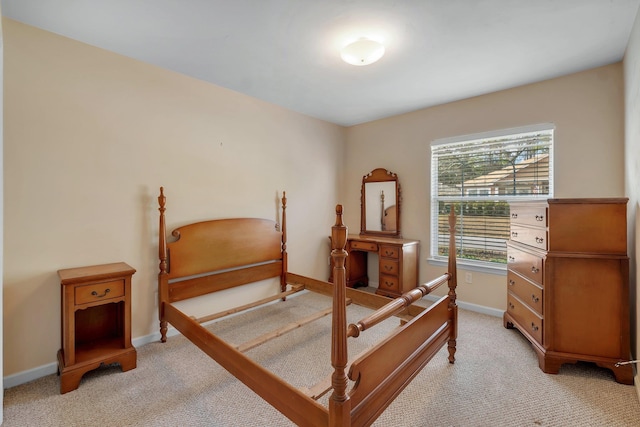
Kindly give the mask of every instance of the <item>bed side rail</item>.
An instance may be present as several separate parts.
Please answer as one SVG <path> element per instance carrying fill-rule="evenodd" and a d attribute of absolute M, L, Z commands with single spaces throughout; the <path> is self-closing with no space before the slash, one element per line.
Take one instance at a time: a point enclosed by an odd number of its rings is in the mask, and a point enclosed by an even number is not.
<path fill-rule="evenodd" d="M 360 333 L 389 318 L 401 312 L 415 302 L 419 300 L 449 280 L 450 274 L 446 273 L 441 276 L 423 285 L 417 287 L 392 300 L 392 301 L 354 324 L 353 323 L 348 326 L 348 337 L 358 337 Z"/>

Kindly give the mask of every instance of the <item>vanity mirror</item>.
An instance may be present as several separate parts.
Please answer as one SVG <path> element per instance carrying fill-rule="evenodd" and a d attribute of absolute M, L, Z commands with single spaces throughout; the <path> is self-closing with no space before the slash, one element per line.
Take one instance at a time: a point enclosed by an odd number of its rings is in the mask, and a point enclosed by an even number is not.
<path fill-rule="evenodd" d="M 385 169 L 378 168 L 363 177 L 361 192 L 361 234 L 393 236 L 400 237 L 400 186 L 396 174 Z"/>

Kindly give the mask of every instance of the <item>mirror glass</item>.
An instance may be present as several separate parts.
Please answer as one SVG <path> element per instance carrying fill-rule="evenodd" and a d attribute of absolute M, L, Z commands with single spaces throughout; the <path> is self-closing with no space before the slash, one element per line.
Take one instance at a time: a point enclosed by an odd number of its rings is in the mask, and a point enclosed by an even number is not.
<path fill-rule="evenodd" d="M 390 172 L 385 169 L 379 168 L 364 176 L 363 179 L 361 193 L 361 234 L 371 234 L 395 236 L 400 236 L 400 189 L 398 180 L 396 174 Z"/>

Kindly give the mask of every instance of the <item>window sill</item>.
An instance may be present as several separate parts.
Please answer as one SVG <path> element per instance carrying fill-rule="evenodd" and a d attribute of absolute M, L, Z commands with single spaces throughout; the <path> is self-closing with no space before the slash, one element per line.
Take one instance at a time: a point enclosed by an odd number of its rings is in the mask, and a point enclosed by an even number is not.
<path fill-rule="evenodd" d="M 457 267 L 464 270 L 468 271 L 472 271 L 491 274 L 503 276 L 506 276 L 507 268 L 506 264 L 502 264 L 488 265 L 488 263 L 483 263 L 471 261 L 472 260 L 457 259 Z M 429 264 L 437 266 L 442 266 L 446 267 L 448 263 L 446 259 L 427 258 Z"/>

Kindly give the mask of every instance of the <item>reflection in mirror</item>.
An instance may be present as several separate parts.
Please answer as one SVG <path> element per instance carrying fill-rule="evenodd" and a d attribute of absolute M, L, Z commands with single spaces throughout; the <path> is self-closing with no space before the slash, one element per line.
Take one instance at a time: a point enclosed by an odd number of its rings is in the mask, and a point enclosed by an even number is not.
<path fill-rule="evenodd" d="M 395 217 L 395 182 L 375 182 L 365 184 L 366 202 L 366 231 L 396 231 Z"/>
<path fill-rule="evenodd" d="M 370 234 L 400 236 L 400 188 L 396 174 L 388 171 L 386 169 L 378 168 L 363 177 L 361 193 L 361 234 Z"/>

